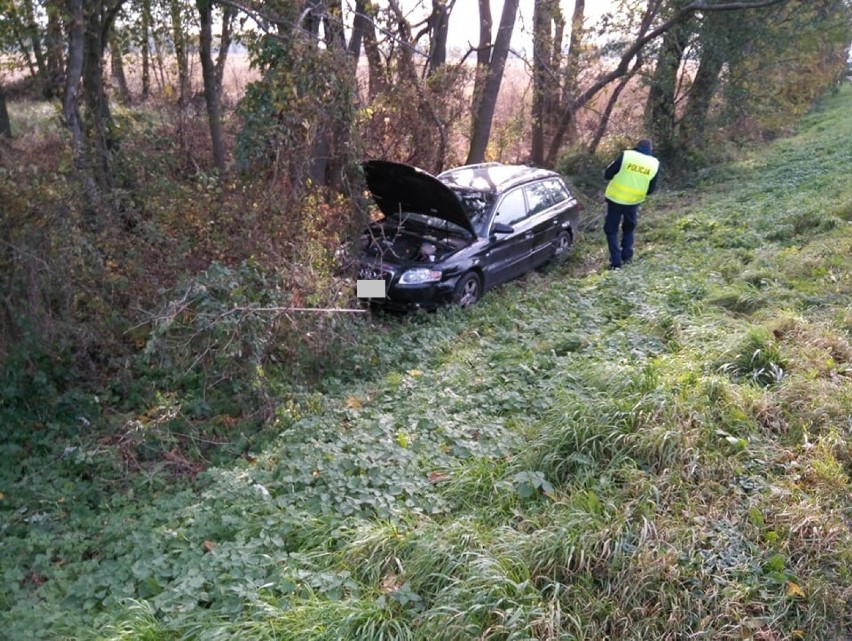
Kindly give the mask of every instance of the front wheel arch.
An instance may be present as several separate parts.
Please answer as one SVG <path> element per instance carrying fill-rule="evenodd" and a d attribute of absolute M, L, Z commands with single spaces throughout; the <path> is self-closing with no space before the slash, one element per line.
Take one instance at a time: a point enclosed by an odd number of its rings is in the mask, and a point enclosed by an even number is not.
<path fill-rule="evenodd" d="M 453 303 L 463 308 L 469 307 L 478 301 L 481 297 L 483 293 L 483 280 L 481 274 L 474 270 L 471 270 L 462 275 L 458 280 L 455 287 L 452 298 Z"/>

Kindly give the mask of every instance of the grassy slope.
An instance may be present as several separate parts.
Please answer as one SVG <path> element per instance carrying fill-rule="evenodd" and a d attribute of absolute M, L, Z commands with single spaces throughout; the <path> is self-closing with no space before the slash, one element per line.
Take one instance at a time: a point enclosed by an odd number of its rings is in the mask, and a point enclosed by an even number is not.
<path fill-rule="evenodd" d="M 801 133 L 701 175 L 690 189 L 662 195 L 647 206 L 640 228 L 638 263 L 620 272 L 603 272 L 603 239 L 587 233 L 570 265 L 490 292 L 477 308 L 373 324 L 350 371 L 310 396 L 294 394 L 283 400 L 269 439 L 246 457 L 206 470 L 193 482 L 170 485 L 155 475 L 122 483 L 116 449 L 105 443 L 45 444 L 29 453 L 11 452 L 17 465 L 0 473 L 0 624 L 13 638 L 196 639 L 638 639 L 665 638 L 846 639 L 852 632 L 852 539 L 850 483 L 852 472 L 852 199 L 846 169 L 852 161 L 852 92 L 848 87 L 802 123 Z"/>

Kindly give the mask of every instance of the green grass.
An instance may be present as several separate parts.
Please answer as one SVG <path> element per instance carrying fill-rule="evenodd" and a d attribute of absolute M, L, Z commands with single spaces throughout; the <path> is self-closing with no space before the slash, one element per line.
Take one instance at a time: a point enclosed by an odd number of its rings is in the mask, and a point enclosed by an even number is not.
<path fill-rule="evenodd" d="M 310 394 L 279 379 L 282 398 L 260 433 L 233 426 L 218 456 L 181 462 L 178 438 L 171 433 L 172 457 L 142 458 L 139 445 L 156 436 L 182 401 L 178 390 L 130 430 L 123 413 L 110 434 L 88 439 L 83 427 L 111 410 L 79 404 L 49 425 L 4 407 L 9 434 L 35 433 L 38 441 L 10 438 L 3 444 L 0 477 L 0 623 L 11 639 L 171 640 L 176 639 L 845 639 L 852 635 L 852 483 L 852 232 L 847 167 L 852 159 L 852 92 L 848 87 L 807 117 L 796 136 L 750 151 L 737 162 L 705 171 L 690 188 L 661 194 L 642 213 L 636 264 L 617 272 L 606 272 L 601 232 L 585 234 L 569 264 L 492 291 L 475 308 L 404 318 L 382 317 L 363 323 L 348 366 L 326 376 Z"/>

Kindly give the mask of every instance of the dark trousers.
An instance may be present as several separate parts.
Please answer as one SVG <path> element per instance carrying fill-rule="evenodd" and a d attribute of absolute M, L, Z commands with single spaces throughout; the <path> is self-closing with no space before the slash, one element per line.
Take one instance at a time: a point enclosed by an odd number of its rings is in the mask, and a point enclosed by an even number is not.
<path fill-rule="evenodd" d="M 633 257 L 634 233 L 637 223 L 640 205 L 623 205 L 607 200 L 607 210 L 604 227 L 610 255 L 611 266 L 617 268 L 630 261 Z M 619 225 L 621 229 L 621 239 L 619 243 Z"/>

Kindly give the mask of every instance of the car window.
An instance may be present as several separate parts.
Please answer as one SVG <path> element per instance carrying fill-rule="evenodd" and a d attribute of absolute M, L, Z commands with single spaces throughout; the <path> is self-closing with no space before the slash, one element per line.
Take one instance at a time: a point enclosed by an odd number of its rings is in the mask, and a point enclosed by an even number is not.
<path fill-rule="evenodd" d="M 576 202 L 570 192 L 561 180 L 555 179 L 551 179 L 545 183 L 556 203 L 562 202 L 566 200 L 570 200 Z"/>
<path fill-rule="evenodd" d="M 523 190 L 521 189 L 516 189 L 507 193 L 500 202 L 494 218 L 493 223 L 501 223 L 511 225 L 523 219 L 527 216 L 527 210 Z"/>
<path fill-rule="evenodd" d="M 533 215 L 550 207 L 556 202 L 551 192 L 545 182 L 536 182 L 525 187 L 527 198 L 529 205 L 529 215 Z"/>

